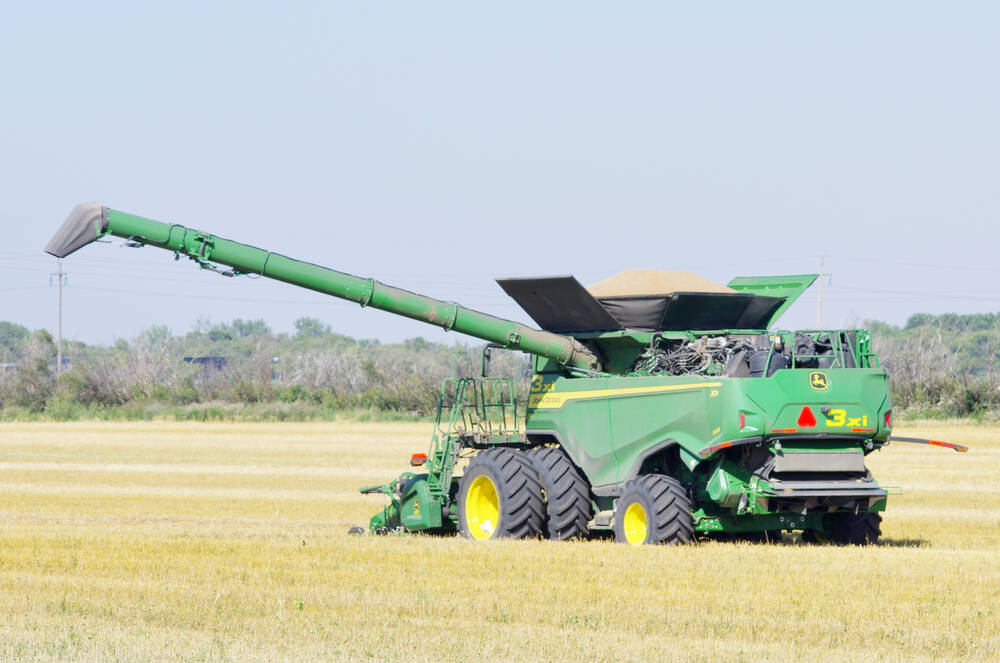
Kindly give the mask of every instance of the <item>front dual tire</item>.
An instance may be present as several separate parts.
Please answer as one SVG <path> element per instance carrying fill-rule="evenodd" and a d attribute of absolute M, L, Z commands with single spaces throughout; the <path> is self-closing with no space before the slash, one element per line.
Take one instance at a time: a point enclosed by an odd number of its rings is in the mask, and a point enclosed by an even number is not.
<path fill-rule="evenodd" d="M 459 484 L 458 502 L 459 530 L 466 537 L 475 539 L 543 537 L 553 540 L 563 540 L 585 536 L 591 512 L 589 485 L 561 448 L 541 447 L 526 453 L 512 449 L 496 448 L 479 453 L 470 462 Z"/>

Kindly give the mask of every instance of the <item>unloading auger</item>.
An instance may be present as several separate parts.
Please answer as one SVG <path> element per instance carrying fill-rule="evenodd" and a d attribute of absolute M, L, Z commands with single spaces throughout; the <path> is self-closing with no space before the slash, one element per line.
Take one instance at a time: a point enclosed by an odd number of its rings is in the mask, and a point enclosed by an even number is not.
<path fill-rule="evenodd" d="M 506 348 L 545 356 L 571 367 L 594 369 L 600 364 L 595 356 L 574 339 L 533 329 L 524 325 L 383 284 L 373 279 L 362 278 L 178 225 L 164 223 L 107 208 L 93 202 L 76 207 L 44 250 L 60 259 L 105 235 L 113 235 L 139 245 L 155 246 L 192 259 L 204 268 L 215 269 L 214 264 L 228 266 L 230 270 L 220 272 L 228 276 L 255 274 L 390 312 L 486 340 Z"/>

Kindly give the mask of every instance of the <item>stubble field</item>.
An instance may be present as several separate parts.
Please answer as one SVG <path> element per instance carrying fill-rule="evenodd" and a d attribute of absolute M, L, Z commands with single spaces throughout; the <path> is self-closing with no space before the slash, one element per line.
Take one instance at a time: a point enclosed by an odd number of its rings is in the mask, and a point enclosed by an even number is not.
<path fill-rule="evenodd" d="M 0 424 L 0 661 L 153 660 L 224 661 L 263 660 L 492 661 L 821 660 L 994 661 L 1000 659 L 1000 429 L 939 424 L 898 429 L 897 434 L 941 438 L 970 445 L 969 454 L 900 444 L 871 456 L 868 464 L 883 485 L 903 487 L 884 513 L 883 545 L 876 548 L 802 546 L 792 537 L 777 545 L 705 543 L 692 546 L 631 548 L 603 540 L 568 543 L 536 541 L 479 544 L 456 538 L 419 536 L 349 537 L 345 531 L 381 508 L 383 497 L 359 495 L 360 485 L 384 482 L 406 468 L 410 453 L 427 450 L 430 424 L 192 424 L 138 423 Z"/>

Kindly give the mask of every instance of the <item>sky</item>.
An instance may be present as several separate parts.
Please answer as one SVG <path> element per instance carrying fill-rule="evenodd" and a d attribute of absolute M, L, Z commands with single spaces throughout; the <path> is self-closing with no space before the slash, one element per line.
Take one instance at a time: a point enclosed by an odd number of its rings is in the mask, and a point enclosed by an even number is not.
<path fill-rule="evenodd" d="M 520 321 L 531 322 L 492 280 L 497 277 L 573 274 L 585 285 L 630 268 L 684 270 L 724 283 L 734 276 L 816 273 L 823 263 L 823 324 L 835 328 L 874 318 L 902 325 L 913 312 L 1000 312 L 1000 133 L 999 4 L 970 2 L 719 3 L 397 3 L 369 2 L 13 3 L 0 21 L 0 219 L 6 240 L 0 250 L 0 319 L 56 332 L 58 262 L 41 250 L 75 204 L 96 200 L 109 207 L 198 229 Z M 425 325 L 264 279 L 224 279 L 155 248 L 132 249 L 117 241 L 89 246 L 64 260 L 63 335 L 90 343 L 110 343 L 159 324 L 182 334 L 205 320 L 264 319 L 276 331 L 290 331 L 299 316 L 317 317 L 340 333 L 392 342 L 411 337 L 471 341 Z M 782 328 L 816 327 L 818 287 L 812 287 L 781 321 Z"/>

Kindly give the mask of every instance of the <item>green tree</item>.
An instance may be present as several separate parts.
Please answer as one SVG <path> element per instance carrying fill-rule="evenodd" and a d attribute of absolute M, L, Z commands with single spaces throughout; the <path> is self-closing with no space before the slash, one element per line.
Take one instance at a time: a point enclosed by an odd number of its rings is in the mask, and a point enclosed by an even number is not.
<path fill-rule="evenodd" d="M 230 327 L 234 336 L 238 338 L 257 338 L 267 336 L 271 334 L 271 329 L 262 319 L 250 320 L 234 319 Z"/>
<path fill-rule="evenodd" d="M 333 333 L 328 325 L 315 318 L 309 317 L 299 317 L 294 323 L 296 331 L 295 338 L 306 339 L 321 338 Z"/>
<path fill-rule="evenodd" d="M 23 354 L 25 345 L 31 334 L 27 328 L 18 324 L 6 321 L 0 321 L 0 348 L 7 349 L 13 356 L 19 356 Z"/>

